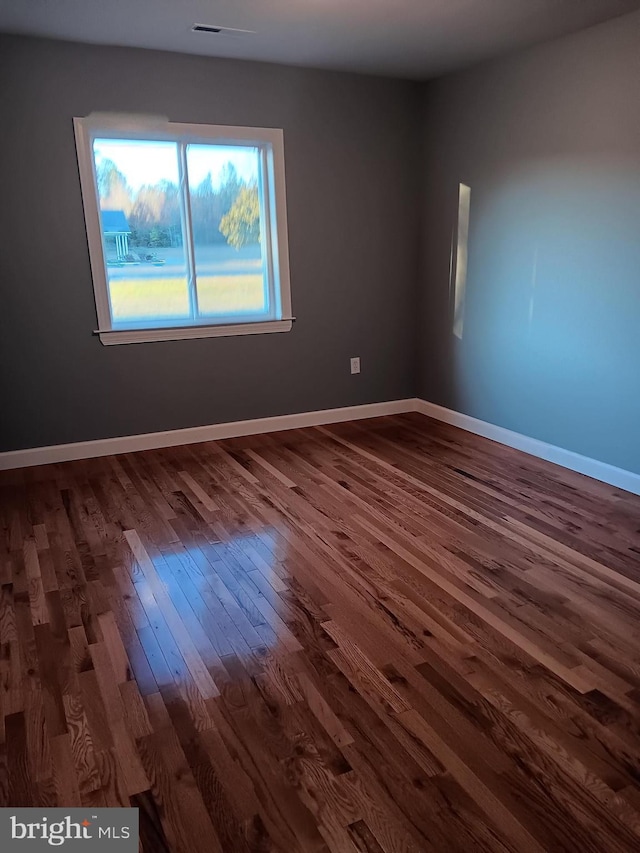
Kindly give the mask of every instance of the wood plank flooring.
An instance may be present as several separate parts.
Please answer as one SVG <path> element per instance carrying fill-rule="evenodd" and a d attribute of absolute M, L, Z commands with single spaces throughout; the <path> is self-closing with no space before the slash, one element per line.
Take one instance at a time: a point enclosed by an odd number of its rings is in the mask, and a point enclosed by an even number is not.
<path fill-rule="evenodd" d="M 143 853 L 235 851 L 387 851 L 581 851 L 640 851 L 640 498 L 417 415 L 407 415 L 6 472 L 0 478 L 0 806 L 138 806 Z"/>

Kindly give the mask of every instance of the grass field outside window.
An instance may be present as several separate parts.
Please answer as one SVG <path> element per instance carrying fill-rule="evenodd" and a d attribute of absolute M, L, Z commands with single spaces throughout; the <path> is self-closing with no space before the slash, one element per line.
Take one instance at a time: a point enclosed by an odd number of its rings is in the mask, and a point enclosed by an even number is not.
<path fill-rule="evenodd" d="M 122 278 L 110 280 L 109 287 L 114 322 L 150 317 L 181 318 L 189 315 L 188 286 L 186 276 L 150 278 Z M 263 312 L 265 305 L 263 278 L 261 274 L 221 275 L 199 276 L 197 282 L 198 304 L 201 314 L 212 315 L 236 314 L 243 312 L 249 314 Z"/>

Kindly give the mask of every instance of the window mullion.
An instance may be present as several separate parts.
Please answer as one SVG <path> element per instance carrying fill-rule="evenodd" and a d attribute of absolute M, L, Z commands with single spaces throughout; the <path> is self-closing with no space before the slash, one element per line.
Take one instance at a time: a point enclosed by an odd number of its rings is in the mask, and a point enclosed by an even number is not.
<path fill-rule="evenodd" d="M 178 142 L 178 151 L 181 207 L 183 224 L 183 232 L 186 252 L 185 252 L 187 264 L 190 314 L 191 320 L 195 320 L 199 317 L 198 299 L 196 281 L 195 249 L 194 245 L 192 223 L 192 216 L 189 187 L 187 156 L 187 142 Z"/>

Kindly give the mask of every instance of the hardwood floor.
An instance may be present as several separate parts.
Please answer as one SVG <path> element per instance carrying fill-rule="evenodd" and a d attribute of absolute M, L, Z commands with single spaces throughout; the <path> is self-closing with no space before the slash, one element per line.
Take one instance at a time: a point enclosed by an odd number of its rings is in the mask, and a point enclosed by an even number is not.
<path fill-rule="evenodd" d="M 138 806 L 144 853 L 234 851 L 542 851 L 640 851 L 640 499 L 416 414 L 28 469 L 0 474 L 0 805 Z"/>

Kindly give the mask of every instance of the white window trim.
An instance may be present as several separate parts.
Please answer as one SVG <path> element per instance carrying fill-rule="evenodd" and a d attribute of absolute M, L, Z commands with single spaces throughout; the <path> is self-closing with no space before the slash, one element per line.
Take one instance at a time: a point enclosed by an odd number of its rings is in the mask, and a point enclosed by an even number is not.
<path fill-rule="evenodd" d="M 104 345 L 283 332 L 291 331 L 293 321 L 291 304 L 283 134 L 282 129 L 175 123 L 165 118 L 108 113 L 94 113 L 86 117 L 73 118 L 80 179 L 98 324 L 97 334 Z M 262 143 L 268 153 L 264 156 L 265 180 L 265 205 L 270 210 L 263 212 L 264 228 L 271 247 L 272 317 L 250 317 L 219 323 L 211 322 L 211 318 L 182 325 L 118 324 L 114 326 L 112 322 L 93 154 L 93 139 L 98 136 L 104 137 L 111 134 L 116 138 L 126 134 L 131 138 L 197 142 L 228 142 Z M 275 217 L 278 233 L 271 235 L 271 223 Z"/>

